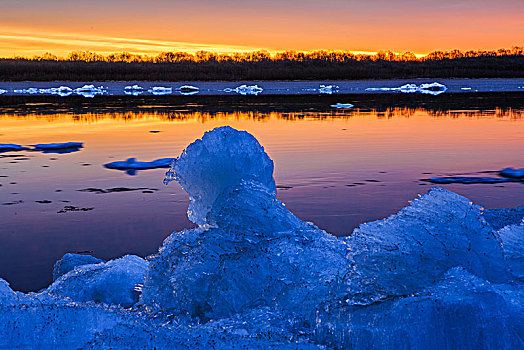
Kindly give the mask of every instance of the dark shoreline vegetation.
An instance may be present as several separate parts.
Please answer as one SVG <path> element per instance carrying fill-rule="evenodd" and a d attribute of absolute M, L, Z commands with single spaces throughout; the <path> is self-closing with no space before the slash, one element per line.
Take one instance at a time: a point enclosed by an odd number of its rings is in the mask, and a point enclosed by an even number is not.
<path fill-rule="evenodd" d="M 272 55 L 263 51 L 242 54 L 222 55 L 201 51 L 193 55 L 182 52 L 166 52 L 154 57 L 123 53 L 104 56 L 90 52 L 73 52 L 63 59 L 50 54 L 31 58 L 16 57 L 0 59 L 0 81 L 52 81 L 56 80 L 69 81 L 108 81 L 112 80 L 127 81 L 134 80 L 151 81 L 278 80 L 325 80 L 395 79 L 430 78 L 524 78 L 524 47 L 515 47 L 493 51 L 436 51 L 420 58 L 411 53 L 397 54 L 390 52 L 380 52 L 374 55 L 356 54 L 345 51 L 317 51 L 306 53 L 302 52 L 288 51 Z"/>
<path fill-rule="evenodd" d="M 0 118 L 9 117 L 25 118 L 59 116 L 66 116 L 79 121 L 94 121 L 105 118 L 124 119 L 134 119 L 154 115 L 159 118 L 167 120 L 182 120 L 190 118 L 197 112 L 199 122 L 228 117 L 246 118 L 247 113 L 251 119 L 267 119 L 271 113 L 280 113 L 282 118 L 291 119 L 301 119 L 310 118 L 319 119 L 342 118 L 365 113 L 385 118 L 400 110 L 408 117 L 417 110 L 424 110 L 436 117 L 444 116 L 448 117 L 477 116 L 489 114 L 499 117 L 508 117 L 512 119 L 520 119 L 524 117 L 524 92 L 483 92 L 479 93 L 447 93 L 437 96 L 417 94 L 376 94 L 298 95 L 291 97 L 284 95 L 272 95 L 248 96 L 234 95 L 208 96 L 204 95 L 184 96 L 175 95 L 159 96 L 96 96 L 90 100 L 79 96 L 58 97 L 54 96 L 1 96 L 0 101 Z M 354 103 L 354 108 L 342 110 L 335 109 L 329 106 L 341 101 Z"/>

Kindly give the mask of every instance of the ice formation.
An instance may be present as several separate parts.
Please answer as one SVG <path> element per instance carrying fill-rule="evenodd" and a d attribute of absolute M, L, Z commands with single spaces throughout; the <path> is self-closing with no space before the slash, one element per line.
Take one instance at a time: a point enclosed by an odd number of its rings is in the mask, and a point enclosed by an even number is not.
<path fill-rule="evenodd" d="M 389 88 L 390 87 L 372 88 L 367 88 L 366 91 L 372 91 L 389 92 L 389 91 L 405 93 L 421 93 L 425 94 L 438 95 L 447 91 L 447 87 L 444 85 L 437 82 L 431 83 L 425 83 L 418 86 L 415 84 L 406 84 L 399 87 Z"/>
<path fill-rule="evenodd" d="M 470 184 L 491 184 L 511 182 L 520 182 L 524 183 L 524 168 L 520 169 L 516 169 L 508 167 L 499 171 L 498 172 L 499 177 L 475 176 L 445 176 L 433 177 L 426 179 L 422 180 L 437 184 L 449 184 L 453 183 Z"/>
<path fill-rule="evenodd" d="M 87 84 L 73 90 L 75 94 L 81 95 L 88 98 L 92 98 L 97 95 L 102 95 L 107 93 L 107 89 L 102 86 L 96 87 L 91 84 Z"/>
<path fill-rule="evenodd" d="M 339 86 L 333 85 L 320 85 L 319 90 L 318 88 L 319 93 L 324 94 L 333 94 L 334 92 L 338 92 Z"/>
<path fill-rule="evenodd" d="M 124 92 L 126 95 L 130 95 L 137 96 L 143 93 L 144 92 L 144 88 L 138 85 L 135 84 L 131 86 L 125 86 L 124 88 Z"/>
<path fill-rule="evenodd" d="M 105 87 L 101 86 L 96 87 L 91 84 L 86 84 L 81 87 L 73 89 L 67 86 L 54 87 L 48 88 L 35 88 L 17 89 L 13 90 L 14 93 L 25 94 L 45 94 L 58 95 L 63 97 L 68 96 L 74 93 L 75 94 L 90 98 L 94 97 L 95 95 L 106 94 L 107 90 Z"/>
<path fill-rule="evenodd" d="M 124 161 L 117 161 L 104 164 L 104 168 L 105 167 L 109 169 L 126 170 L 130 175 L 135 175 L 137 170 L 142 170 L 160 168 L 166 168 L 170 166 L 174 158 L 162 158 L 147 162 L 145 161 L 137 161 L 136 158 L 129 158 Z"/>
<path fill-rule="evenodd" d="M 10 144 L 0 143 L 0 153 L 5 152 L 11 151 L 15 151 L 28 150 L 29 148 L 16 144 Z"/>
<path fill-rule="evenodd" d="M 0 89 L 0 95 L 8 92 L 8 91 L 4 89 Z"/>
<path fill-rule="evenodd" d="M 119 305 L 123 307 L 129 307 L 138 302 L 140 286 L 144 279 L 148 264 L 145 260 L 137 256 L 131 255 L 127 255 L 123 257 L 112 261 L 78 265 L 73 267 L 73 269 L 61 276 L 50 286 L 42 292 L 48 294 L 61 298 L 66 298 L 78 302 L 87 302 L 89 301 L 111 305 Z"/>
<path fill-rule="evenodd" d="M 519 169 L 509 168 L 505 168 L 500 171 L 499 174 L 500 175 L 504 177 L 516 179 L 524 179 L 524 168 Z"/>
<path fill-rule="evenodd" d="M 349 103 L 336 103 L 338 104 L 331 105 L 331 107 L 339 109 L 345 109 L 354 107 L 354 105 Z"/>
<path fill-rule="evenodd" d="M 53 281 L 64 275 L 78 266 L 86 265 L 91 264 L 97 264 L 105 261 L 97 258 L 90 255 L 66 253 L 62 258 L 55 263 L 53 271 Z"/>
<path fill-rule="evenodd" d="M 170 87 L 153 87 L 149 89 L 148 92 L 154 95 L 165 95 L 172 94 L 172 88 Z"/>
<path fill-rule="evenodd" d="M 234 92 L 235 92 L 242 95 L 258 95 L 258 94 L 263 92 L 263 88 L 262 88 L 257 85 L 249 85 L 251 86 L 245 85 L 241 85 L 235 88 L 225 88 L 223 91 L 227 93 Z"/>
<path fill-rule="evenodd" d="M 486 210 L 460 195 L 435 187 L 397 213 L 385 219 L 363 224 L 348 237 L 337 238 L 295 216 L 277 199 L 272 161 L 252 134 L 221 126 L 194 142 L 173 162 L 165 182 L 176 180 L 190 196 L 188 216 L 198 227 L 174 233 L 165 240 L 158 253 L 144 260 L 134 256 L 86 265 L 81 257 L 72 257 L 72 268 L 42 292 L 26 294 L 14 292 L 5 281 L 0 280 L 0 347 L 26 347 L 38 344 L 45 348 L 209 348 L 228 349 L 393 348 L 416 348 L 435 349 L 522 348 L 524 336 L 524 208 Z"/>
<path fill-rule="evenodd" d="M 44 153 L 69 153 L 78 151 L 83 147 L 83 143 L 79 142 L 66 142 L 64 143 L 57 143 L 37 144 L 33 145 L 34 149 L 38 151 L 42 151 Z"/>

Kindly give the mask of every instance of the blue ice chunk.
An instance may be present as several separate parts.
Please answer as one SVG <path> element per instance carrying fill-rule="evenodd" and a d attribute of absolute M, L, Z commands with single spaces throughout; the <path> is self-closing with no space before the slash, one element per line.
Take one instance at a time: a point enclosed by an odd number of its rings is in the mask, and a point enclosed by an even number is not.
<path fill-rule="evenodd" d="M 524 168 L 518 169 L 516 169 L 508 167 L 509 168 L 502 169 L 499 173 L 499 175 L 507 178 L 518 179 L 523 179 L 524 181 Z"/>
<path fill-rule="evenodd" d="M 134 255 L 126 255 L 124 257 L 106 262 L 76 266 L 71 271 L 60 277 L 49 287 L 41 293 L 47 293 L 62 298 L 67 298 L 79 302 L 85 302 L 90 301 L 101 303 L 119 305 L 123 307 L 129 307 L 133 305 L 138 301 L 139 295 L 139 289 L 144 279 L 148 264 L 144 259 Z"/>
<path fill-rule="evenodd" d="M 453 183 L 470 184 L 489 184 L 511 182 L 517 182 L 520 180 L 516 179 L 506 178 L 484 177 L 460 176 L 449 176 L 445 177 L 433 177 L 423 180 L 437 184 L 449 184 Z"/>
<path fill-rule="evenodd" d="M 50 153 L 64 151 L 76 151 L 83 147 L 83 143 L 81 142 L 67 142 L 63 143 L 56 143 L 38 144 L 34 144 L 33 146 L 35 150 L 42 151 L 45 153 Z"/>
<path fill-rule="evenodd" d="M 147 162 L 148 161 L 137 161 L 136 158 L 129 158 L 125 161 L 117 161 L 105 164 L 104 163 L 104 167 L 111 169 L 123 170 L 128 171 L 129 175 L 134 175 L 137 170 L 142 170 L 160 168 L 169 168 L 173 162 L 173 158 L 163 158 Z"/>
<path fill-rule="evenodd" d="M 504 256 L 513 275 L 524 282 L 524 220 L 519 224 L 509 225 L 500 230 L 499 234 L 503 244 Z"/>
<path fill-rule="evenodd" d="M 28 150 L 29 148 L 16 144 L 10 144 L 0 143 L 0 153 L 5 152 L 13 151 L 17 151 Z"/>
<path fill-rule="evenodd" d="M 206 223 L 206 216 L 218 196 L 227 187 L 239 184 L 243 180 L 256 180 L 271 193 L 276 193 L 276 186 L 273 177 L 273 162 L 264 151 L 264 149 L 252 135 L 244 131 L 238 131 L 228 126 L 224 126 L 216 129 L 211 132 L 206 132 L 203 137 L 190 144 L 173 163 L 171 169 L 166 175 L 165 183 L 176 180 L 190 196 L 190 203 L 188 211 L 188 218 L 195 223 L 202 225 Z"/>
<path fill-rule="evenodd" d="M 518 224 L 524 220 L 524 205 L 514 208 L 507 208 L 485 209 L 483 212 L 483 216 L 486 220 L 495 230 L 499 230 L 504 227 L 510 225 Z"/>
<path fill-rule="evenodd" d="M 396 214 L 385 219 L 360 225 L 349 237 L 345 239 L 352 253 L 349 257 L 352 265 L 356 266 L 361 276 L 366 276 L 365 283 L 362 296 L 371 301 L 377 298 L 386 298 L 393 295 L 407 295 L 428 285 L 439 279 L 447 270 L 455 266 L 460 266 L 483 279 L 495 282 L 506 282 L 509 277 L 504 260 L 500 239 L 483 217 L 481 207 L 472 203 L 469 199 L 441 188 L 432 188 L 429 192 L 414 200 L 410 206 L 404 208 Z"/>
<path fill-rule="evenodd" d="M 90 264 L 97 264 L 105 261 L 89 255 L 66 253 L 62 258 L 55 263 L 53 271 L 53 281 L 57 280 L 61 276 L 74 269 L 75 267 Z"/>

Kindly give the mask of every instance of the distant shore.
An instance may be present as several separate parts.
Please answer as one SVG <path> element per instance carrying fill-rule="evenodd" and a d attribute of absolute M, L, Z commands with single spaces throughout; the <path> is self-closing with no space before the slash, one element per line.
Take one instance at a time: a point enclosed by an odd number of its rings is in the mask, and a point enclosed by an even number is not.
<path fill-rule="evenodd" d="M 317 59 L 267 59 L 248 61 L 222 61 L 213 59 L 198 61 L 189 60 L 173 62 L 151 62 L 91 61 L 28 59 L 0 59 L 0 81 L 138 81 L 203 81 L 306 80 L 360 80 L 365 79 L 466 78 L 524 78 L 524 55 L 513 55 L 468 57 L 397 61 L 385 59 L 369 59 L 363 60 L 355 59 L 339 60 Z"/>

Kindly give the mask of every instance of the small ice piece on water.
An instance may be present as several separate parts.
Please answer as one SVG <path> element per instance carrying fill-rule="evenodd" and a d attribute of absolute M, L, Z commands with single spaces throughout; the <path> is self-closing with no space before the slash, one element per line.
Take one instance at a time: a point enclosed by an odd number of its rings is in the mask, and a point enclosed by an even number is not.
<path fill-rule="evenodd" d="M 170 87 L 153 87 L 149 89 L 148 92 L 154 95 L 165 95 L 172 94 L 173 89 Z"/>
<path fill-rule="evenodd" d="M 53 88 L 39 89 L 39 93 L 42 94 L 47 94 L 58 95 L 62 97 L 68 96 L 72 94 L 74 90 L 67 86 L 59 86 L 61 87 Z"/>
<path fill-rule="evenodd" d="M 53 281 L 55 281 L 60 277 L 64 275 L 75 268 L 75 267 L 90 264 L 96 264 L 101 263 L 105 261 L 89 255 L 80 254 L 66 253 L 62 258 L 55 263 L 53 271 Z"/>
<path fill-rule="evenodd" d="M 444 85 L 437 82 L 431 83 L 425 83 L 418 86 L 415 84 L 406 84 L 399 87 L 393 87 L 367 88 L 366 91 L 376 91 L 385 92 L 392 91 L 404 93 L 417 93 L 417 92 L 425 94 L 438 95 L 447 91 L 447 87 Z"/>
<path fill-rule="evenodd" d="M 128 95 L 138 96 L 144 92 L 144 88 L 136 84 L 135 84 L 131 86 L 125 86 L 124 91 L 125 94 Z"/>
<path fill-rule="evenodd" d="M 223 91 L 227 93 L 234 92 L 235 92 L 242 95 L 258 95 L 258 94 L 263 92 L 263 88 L 262 88 L 257 85 L 251 85 L 249 86 L 244 84 L 239 86 L 235 88 L 225 88 Z"/>
<path fill-rule="evenodd" d="M 324 94 L 333 94 L 334 92 L 338 92 L 339 86 L 333 85 L 320 85 L 319 89 L 319 93 Z"/>
<path fill-rule="evenodd" d="M 349 103 L 336 103 L 338 104 L 331 105 L 331 107 L 341 109 L 351 108 L 355 106 L 354 105 Z"/>
<path fill-rule="evenodd" d="M 503 169 L 499 172 L 499 175 L 507 178 L 518 179 L 524 179 L 524 168 L 519 169 L 515 169 L 510 167 Z"/>
<path fill-rule="evenodd" d="M 454 183 L 469 184 L 488 184 L 510 182 L 515 182 L 519 180 L 515 179 L 505 178 L 487 177 L 483 177 L 461 176 L 450 176 L 446 177 L 432 177 L 428 179 L 423 179 L 426 181 L 437 184 L 450 184 Z"/>
<path fill-rule="evenodd" d="M 0 153 L 5 152 L 13 151 L 17 151 L 28 150 L 29 148 L 16 144 L 8 144 L 0 143 Z"/>
<path fill-rule="evenodd" d="M 173 162 L 173 158 L 162 158 L 147 162 L 148 161 L 137 161 L 136 158 L 129 158 L 124 161 L 117 161 L 105 164 L 104 163 L 104 167 L 111 169 L 124 170 L 130 175 L 135 175 L 137 170 L 142 170 L 160 168 L 166 168 L 170 167 L 172 162 Z"/>
<path fill-rule="evenodd" d="M 199 88 L 191 85 L 184 85 L 178 88 L 177 89 L 177 90 L 184 91 L 190 91 L 199 90 Z"/>
<path fill-rule="evenodd" d="M 184 85 L 176 89 L 177 90 L 183 95 L 191 95 L 198 94 L 199 92 L 199 88 L 194 86 L 188 85 Z"/>
<path fill-rule="evenodd" d="M 7 90 L 1 89 L 0 90 L 0 95 L 9 92 Z"/>
<path fill-rule="evenodd" d="M 70 153 L 78 151 L 83 147 L 83 143 L 79 142 L 66 142 L 64 143 L 55 143 L 41 144 L 37 144 L 33 145 L 35 150 L 40 151 L 44 153 Z"/>
<path fill-rule="evenodd" d="M 104 94 L 108 91 L 102 86 L 96 87 L 95 86 L 91 84 L 87 84 L 73 90 L 76 94 L 81 95 L 88 98 L 93 98 L 95 95 Z"/>
<path fill-rule="evenodd" d="M 27 94 L 35 94 L 39 93 L 39 89 L 35 88 L 28 88 L 26 89 L 16 89 L 15 88 L 14 93 Z"/>
<path fill-rule="evenodd" d="M 131 86 L 125 86 L 124 90 L 143 90 L 143 87 L 140 86 L 136 84 L 135 84 Z"/>
<path fill-rule="evenodd" d="M 468 91 L 473 89 L 470 87 L 462 87 L 461 90 Z"/>
<path fill-rule="evenodd" d="M 419 87 L 415 84 L 405 84 L 398 88 L 399 91 L 403 93 L 414 93 L 418 91 Z"/>
<path fill-rule="evenodd" d="M 418 91 L 421 93 L 425 94 L 438 95 L 447 91 L 447 87 L 445 85 L 435 82 L 428 84 L 422 84 L 418 87 Z"/>
<path fill-rule="evenodd" d="M 48 293 L 61 298 L 69 298 L 74 301 L 83 302 L 91 301 L 101 303 L 119 305 L 125 307 L 129 307 L 137 302 L 140 294 L 136 287 L 143 283 L 148 264 L 144 259 L 134 255 L 126 255 L 124 257 L 106 262 L 77 266 L 67 273 L 59 278 L 49 287 L 41 293 Z"/>

